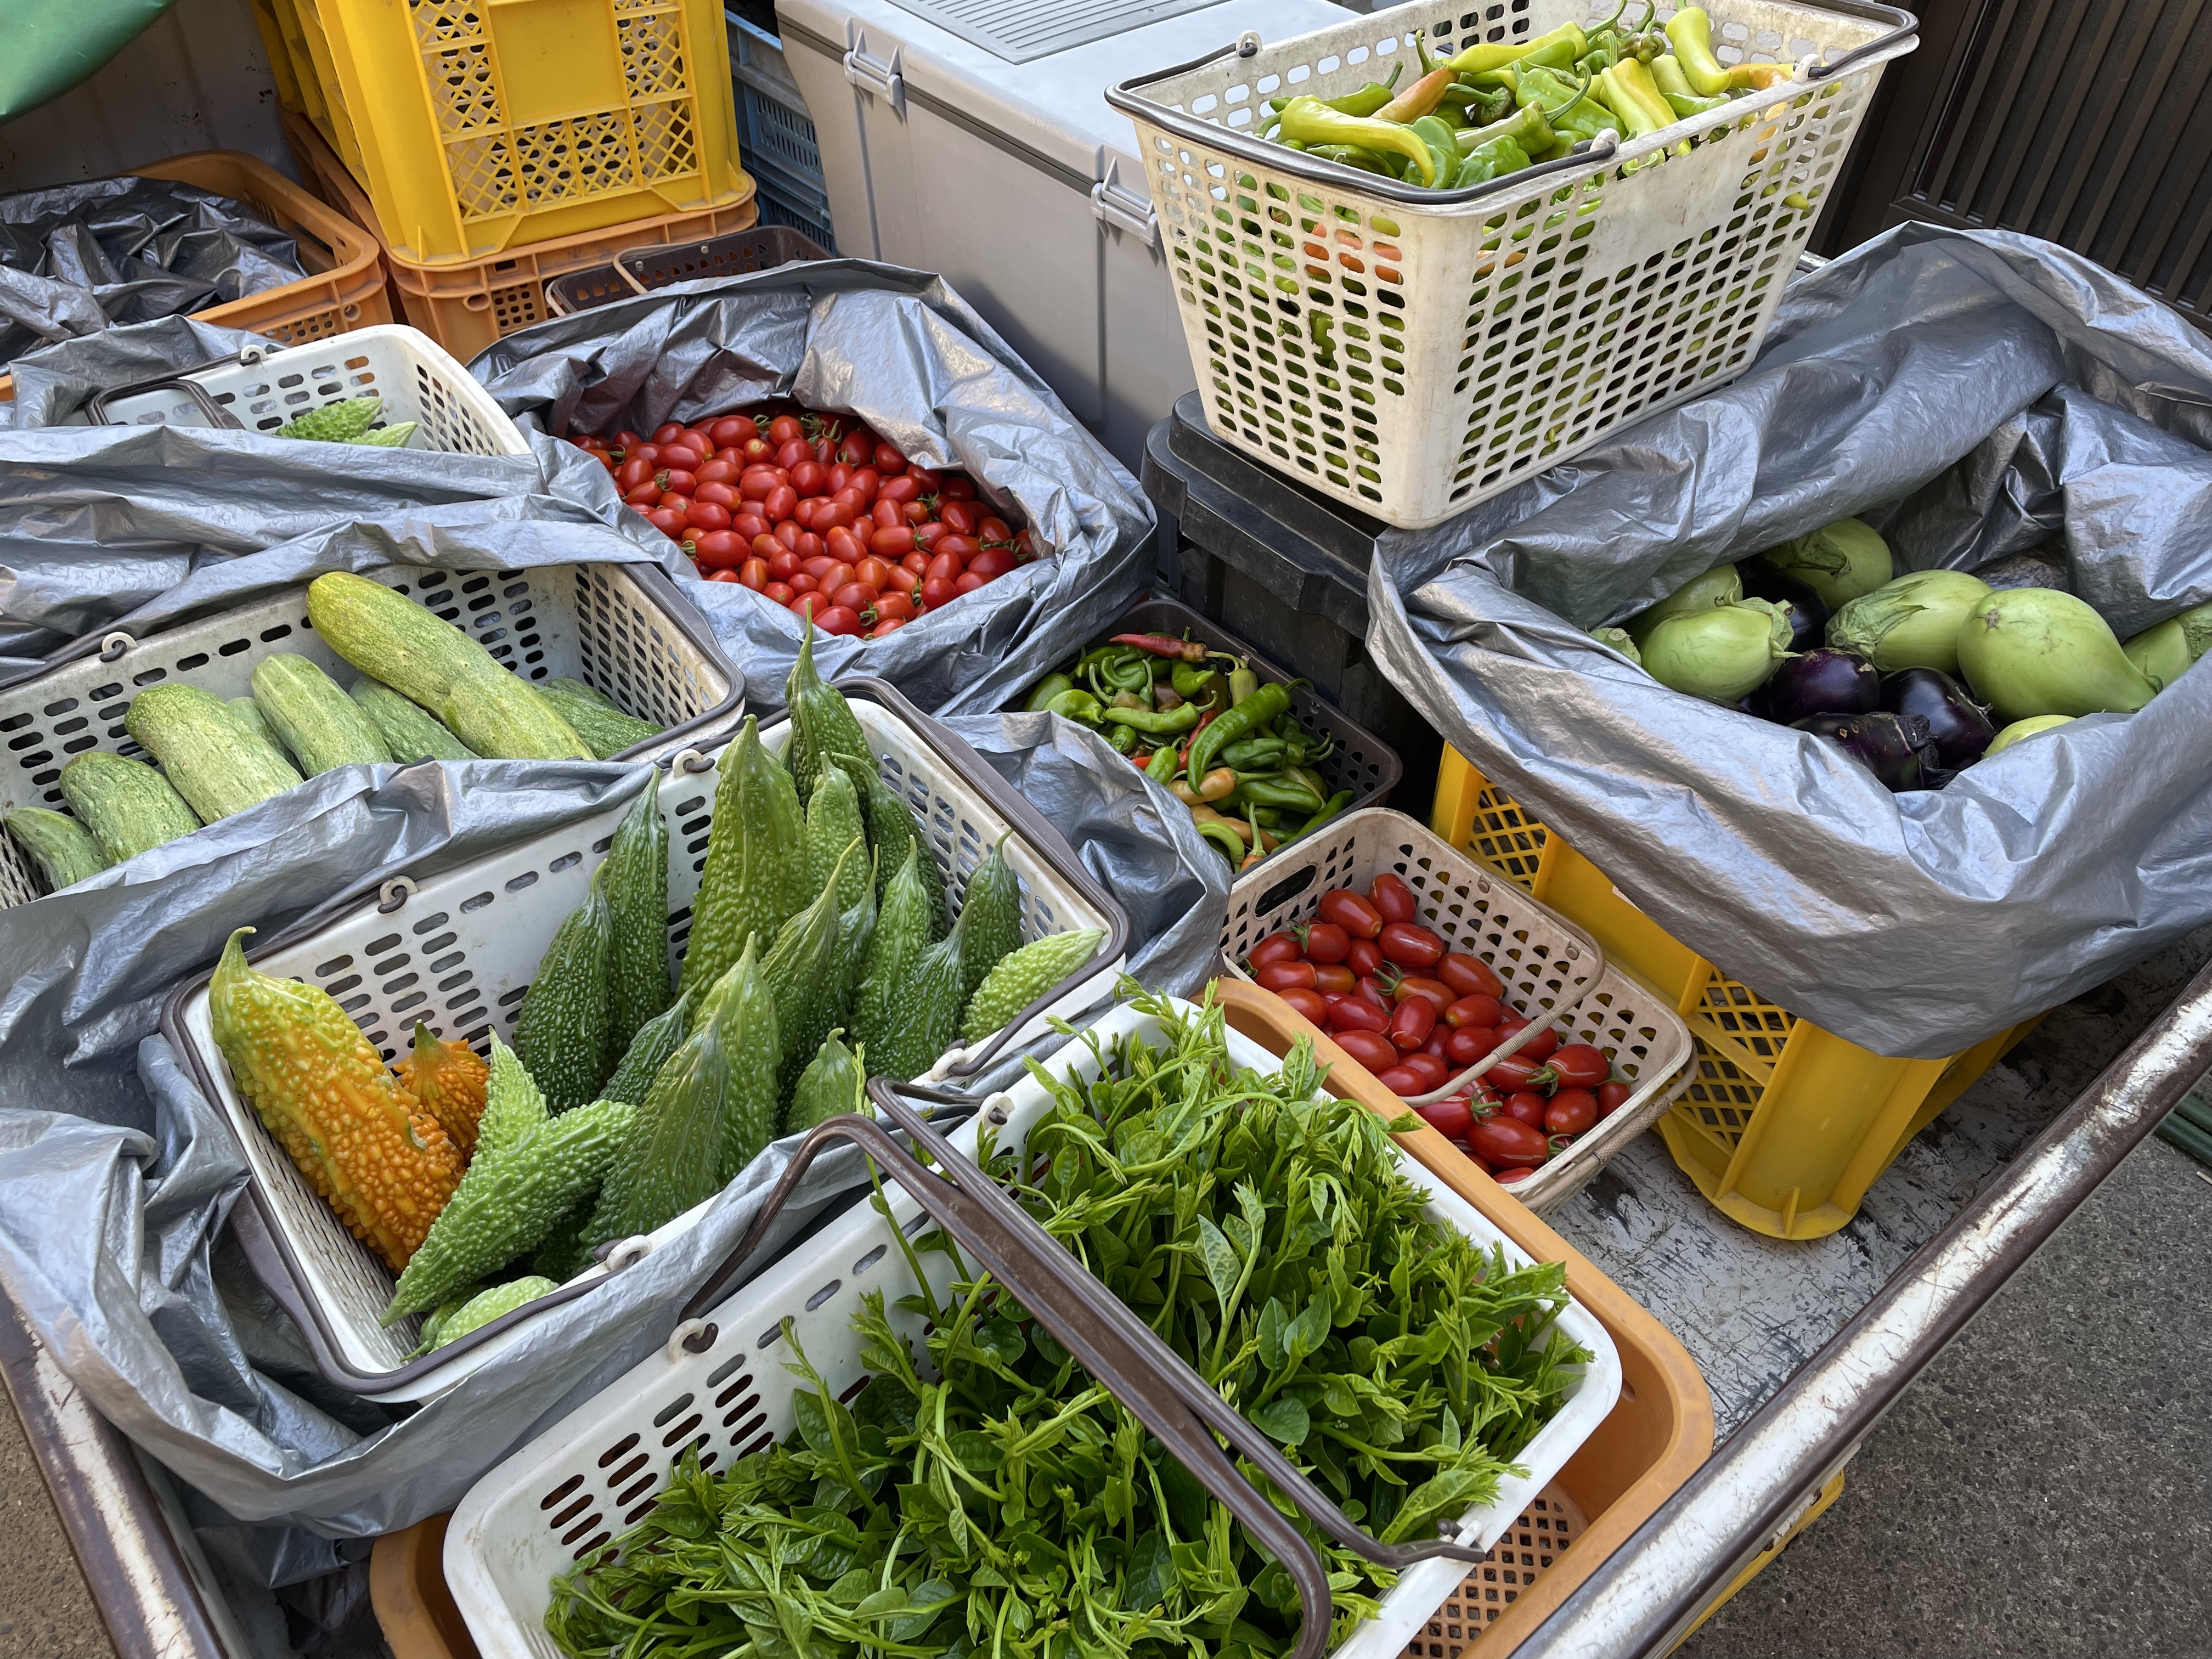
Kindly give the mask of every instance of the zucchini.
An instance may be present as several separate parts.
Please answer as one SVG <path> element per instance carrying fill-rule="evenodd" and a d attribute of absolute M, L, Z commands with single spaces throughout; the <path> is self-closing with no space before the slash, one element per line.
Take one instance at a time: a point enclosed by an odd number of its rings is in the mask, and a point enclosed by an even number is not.
<path fill-rule="evenodd" d="M 664 728 L 607 704 L 605 699 L 580 696 L 569 689 L 575 682 L 549 681 L 535 688 L 573 727 L 599 759 L 611 759 L 658 736 Z"/>
<path fill-rule="evenodd" d="M 211 823 L 252 807 L 304 781 L 282 751 L 254 733 L 225 702 L 198 687 L 172 683 L 150 688 L 133 698 L 124 720 L 131 737 L 161 762 L 170 782 L 203 821 Z"/>
<path fill-rule="evenodd" d="M 36 807 L 18 809 L 4 814 L 4 824 L 36 862 L 51 893 L 58 892 L 109 866 L 110 860 L 82 823 L 65 814 Z"/>
<path fill-rule="evenodd" d="M 412 702 L 366 674 L 361 674 L 349 690 L 352 698 L 375 726 L 394 761 L 409 765 L 424 760 L 463 761 L 478 758 L 475 752 L 454 737 L 447 728 Z M 251 699 L 237 700 L 251 706 Z"/>
<path fill-rule="evenodd" d="M 972 1047 L 1007 1024 L 1027 1006 L 1088 964 L 1105 935 L 1102 929 L 1077 929 L 1038 939 L 1008 955 L 994 966 L 967 1006 L 960 1033 L 963 1041 Z"/>
<path fill-rule="evenodd" d="M 666 825 L 659 807 L 659 773 L 648 765 L 648 780 L 616 831 L 605 867 L 607 899 L 613 920 L 608 967 L 610 1014 L 609 1054 L 623 1055 L 639 1030 L 668 1007 L 672 997 L 667 945 L 669 848 Z"/>
<path fill-rule="evenodd" d="M 717 781 L 709 844 L 680 976 L 681 988 L 712 987 L 742 951 L 748 939 L 757 933 L 764 953 L 785 921 L 808 902 L 803 812 L 791 777 L 760 742 L 757 718 L 748 716 L 738 738 L 724 749 L 716 765 Z"/>
<path fill-rule="evenodd" d="M 912 845 L 884 892 L 853 1002 L 849 1026 L 856 1043 L 877 1071 L 887 1070 L 880 1062 L 896 1044 L 895 1018 L 899 996 L 930 942 L 928 899 L 918 865 L 928 854 Z"/>
<path fill-rule="evenodd" d="M 842 1114 L 866 1112 L 865 1073 L 858 1058 L 840 1039 L 842 1032 L 833 1029 L 801 1075 L 796 1086 L 786 1127 L 787 1133 L 810 1129 L 829 1117 Z"/>
<path fill-rule="evenodd" d="M 1003 855 L 1004 837 L 968 879 L 958 926 L 964 940 L 962 953 L 962 992 L 963 1002 L 973 996 L 996 963 L 1023 945 L 1020 882 Z"/>
<path fill-rule="evenodd" d="M 593 873 L 584 901 L 564 919 L 540 961 L 515 1018 L 514 1047 L 522 1063 L 544 1094 L 549 1110 L 557 1115 L 596 1101 L 611 1070 L 607 1054 L 611 1013 L 608 976 L 614 921 L 605 888 L 608 866 L 603 863 Z"/>
<path fill-rule="evenodd" d="M 855 789 L 842 769 L 824 775 L 806 806 L 806 853 L 809 889 L 819 892 L 854 841 L 861 839 L 865 849 L 865 832 Z M 838 902 L 841 909 L 857 904 L 863 887 L 872 885 L 872 876 L 864 852 L 861 857 L 844 860 L 838 884 Z"/>
<path fill-rule="evenodd" d="M 308 586 L 308 620 L 330 647 L 355 668 L 373 677 L 437 716 L 462 744 L 483 757 L 527 759 L 597 758 L 576 732 L 542 695 L 499 665 L 478 642 L 412 600 L 374 580 L 341 571 L 319 576 Z"/>
<path fill-rule="evenodd" d="M 105 751 L 89 750 L 64 767 L 59 785 L 72 815 L 88 830 L 112 864 L 118 862 L 199 828 L 201 822 L 169 781 L 150 766 Z"/>
<path fill-rule="evenodd" d="M 838 936 L 842 916 L 837 902 L 837 880 L 847 863 L 864 855 L 861 840 L 856 836 L 813 903 L 783 924 L 770 951 L 762 961 L 761 974 L 773 997 L 782 1044 L 783 1066 L 778 1079 L 778 1101 L 787 1100 L 797 1078 L 833 1024 L 839 1024 L 836 994 L 839 971 Z"/>
<path fill-rule="evenodd" d="M 279 653 L 264 659 L 254 668 L 252 678 L 254 701 L 305 774 L 312 777 L 343 765 L 386 763 L 392 758 L 380 732 L 365 712 L 313 661 L 299 654 Z"/>

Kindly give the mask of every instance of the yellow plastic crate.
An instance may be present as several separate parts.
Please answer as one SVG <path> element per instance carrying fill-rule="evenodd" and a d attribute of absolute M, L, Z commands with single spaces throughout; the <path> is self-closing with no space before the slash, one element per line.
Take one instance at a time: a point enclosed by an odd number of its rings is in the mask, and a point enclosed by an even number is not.
<path fill-rule="evenodd" d="M 1884 1058 L 1792 1015 L 1669 936 L 1617 890 L 1610 879 L 1449 747 L 1445 748 L 1432 811 L 1432 828 L 1453 845 L 1480 858 L 1590 933 L 1612 962 L 1673 999 L 1698 1042 L 1698 1076 L 1658 1126 L 1675 1160 L 1710 1200 L 1738 1223 L 1775 1237 L 1810 1238 L 1834 1232 L 1852 1217 L 1868 1188 L 1913 1137 L 2040 1020 L 2029 1020 L 1946 1060 Z"/>
<path fill-rule="evenodd" d="M 476 261 L 528 244 L 568 238 L 635 221 L 735 205 L 752 187 L 739 168 L 732 88 L 720 0 L 253 0 L 264 41 L 276 37 L 295 95 L 287 104 L 308 118 L 367 191 L 392 257 L 419 266 Z"/>

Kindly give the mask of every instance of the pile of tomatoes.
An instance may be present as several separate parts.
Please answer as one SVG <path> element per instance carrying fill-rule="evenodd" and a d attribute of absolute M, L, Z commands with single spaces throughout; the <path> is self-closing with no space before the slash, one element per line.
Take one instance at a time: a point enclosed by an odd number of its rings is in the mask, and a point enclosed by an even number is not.
<path fill-rule="evenodd" d="M 1480 958 L 1449 949 L 1441 935 L 1419 922 L 1416 896 L 1401 878 L 1387 871 L 1376 878 L 1364 895 L 1347 888 L 1322 894 L 1315 921 L 1268 936 L 1254 946 L 1245 960 L 1254 979 L 1328 1033 L 1340 1048 L 1401 1097 L 1431 1093 L 1531 1026 L 1504 999 L 1504 983 Z M 1626 1103 L 1632 1087 L 1613 1077 L 1612 1056 L 1593 1045 L 1565 1042 L 1558 1030 L 1545 1028 L 1510 1056 L 1493 1061 L 1468 1090 L 1413 1109 L 1504 1183 L 1524 1179 Z"/>
<path fill-rule="evenodd" d="M 607 467 L 628 503 L 682 546 L 705 578 L 746 586 L 804 617 L 825 632 L 875 639 L 1030 562 L 1037 556 L 1030 529 L 1013 530 L 978 494 L 963 473 L 918 468 L 852 416 L 821 416 L 794 409 L 724 416 L 689 426 L 665 423 L 648 439 L 635 432 L 570 440 Z"/>

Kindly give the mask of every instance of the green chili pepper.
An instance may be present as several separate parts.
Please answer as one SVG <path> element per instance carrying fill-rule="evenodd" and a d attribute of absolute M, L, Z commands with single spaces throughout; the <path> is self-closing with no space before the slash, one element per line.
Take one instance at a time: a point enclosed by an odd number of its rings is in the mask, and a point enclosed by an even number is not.
<path fill-rule="evenodd" d="M 1133 726 L 1126 724 L 1112 723 L 1104 728 L 1111 745 L 1117 752 L 1127 756 L 1133 751 L 1139 740 L 1139 733 Z"/>
<path fill-rule="evenodd" d="M 1164 785 L 1172 781 L 1176 775 L 1179 757 L 1177 746 L 1171 743 L 1162 746 L 1153 752 L 1145 769 L 1148 777 Z"/>
<path fill-rule="evenodd" d="M 1177 663 L 1172 666 L 1171 684 L 1177 695 L 1194 701 L 1204 701 L 1220 683 L 1220 672 L 1197 665 Z"/>
<path fill-rule="evenodd" d="M 1619 129 L 1619 120 L 1592 99 L 1582 95 L 1593 88 L 1545 70 L 1532 70 L 1520 76 L 1517 100 L 1523 107 L 1534 102 L 1548 110 L 1557 107 L 1560 112 L 1546 116 L 1556 138 L 1570 143 L 1595 137 L 1601 131 Z"/>
<path fill-rule="evenodd" d="M 1056 672 L 1048 676 L 1038 684 L 1024 705 L 1024 712 L 1040 712 L 1047 710 L 1054 700 L 1062 693 L 1073 689 L 1073 682 L 1067 674 Z"/>
<path fill-rule="evenodd" d="M 1423 184 L 1435 185 L 1437 166 L 1428 144 L 1410 128 L 1378 116 L 1363 118 L 1346 116 L 1311 98 L 1299 96 L 1284 108 L 1280 130 L 1283 137 L 1312 145 L 1341 143 L 1404 156 L 1423 173 Z"/>
<path fill-rule="evenodd" d="M 1045 711 L 1073 720 L 1096 726 L 1103 721 L 1103 710 L 1099 699 L 1082 689 L 1071 687 L 1056 694 L 1047 704 Z"/>
<path fill-rule="evenodd" d="M 1463 83 L 1449 88 L 1437 112 L 1441 115 L 1454 110 L 1462 111 L 1469 125 L 1480 126 L 1499 119 L 1510 111 L 1513 101 L 1511 87 L 1498 84 L 1479 86 Z"/>
<path fill-rule="evenodd" d="M 1232 709 L 1242 706 L 1259 688 L 1260 682 L 1256 674 L 1248 667 L 1241 665 L 1229 676 L 1230 699 Z"/>
<path fill-rule="evenodd" d="M 1361 118 L 1372 115 L 1389 103 L 1405 64 L 1401 61 L 1393 64 L 1389 79 L 1382 82 L 1370 82 L 1352 92 L 1338 97 L 1318 100 L 1328 107 L 1345 115 Z M 1278 116 L 1293 100 L 1289 96 L 1279 96 L 1268 100 L 1269 110 Z"/>
<path fill-rule="evenodd" d="M 1309 152 L 1323 159 L 1384 176 L 1396 178 L 1398 174 L 1383 157 L 1370 150 L 1350 145 L 1329 144 L 1311 146 Z"/>
<path fill-rule="evenodd" d="M 1106 720 L 1119 726 L 1152 734 L 1182 732 L 1195 726 L 1202 711 L 1198 704 L 1187 702 L 1170 710 L 1155 710 L 1109 707 L 1104 712 Z"/>
<path fill-rule="evenodd" d="M 1464 188 L 1528 168 L 1531 164 L 1528 153 L 1511 138 L 1499 137 L 1486 143 L 1463 158 L 1455 181 L 1456 187 Z"/>
<path fill-rule="evenodd" d="M 1703 98 L 1693 93 L 1678 60 L 1669 54 L 1655 58 L 1649 65 L 1654 83 L 1678 118 L 1700 114 L 1734 101 L 1725 94 Z"/>
<path fill-rule="evenodd" d="M 1284 738 L 1274 737 L 1246 738 L 1223 746 L 1218 756 L 1219 762 L 1242 773 L 1260 772 L 1280 764 L 1287 758 L 1289 745 Z"/>
<path fill-rule="evenodd" d="M 1290 692 L 1285 685 L 1273 684 L 1260 687 L 1205 727 L 1192 741 L 1186 764 L 1186 775 L 1195 782 L 1211 767 L 1214 757 L 1226 744 L 1255 733 L 1290 710 Z"/>
<path fill-rule="evenodd" d="M 1310 818 L 1297 834 L 1301 836 L 1312 832 L 1341 812 L 1352 797 L 1348 789 L 1334 793 L 1318 812 Z"/>
<path fill-rule="evenodd" d="M 1622 55 L 1622 43 L 1620 36 L 1610 28 L 1598 31 L 1590 36 L 1589 50 L 1576 59 L 1576 68 L 1587 70 L 1594 75 L 1612 67 L 1620 61 Z"/>
<path fill-rule="evenodd" d="M 1438 117 L 1431 114 L 1420 117 L 1411 123 L 1411 128 L 1431 149 L 1437 181 L 1440 186 L 1449 187 L 1458 166 L 1458 155 L 1453 130 Z"/>
<path fill-rule="evenodd" d="M 1322 799 L 1304 783 L 1286 775 L 1239 775 L 1238 799 L 1246 805 L 1284 808 L 1306 816 L 1322 809 Z"/>
<path fill-rule="evenodd" d="M 1201 835 L 1226 854 L 1233 870 L 1240 867 L 1246 854 L 1246 847 L 1243 840 L 1226 823 L 1217 822 L 1200 823 L 1198 827 Z"/>
<path fill-rule="evenodd" d="M 1334 357 L 1333 335 L 1334 319 L 1324 313 L 1316 309 L 1308 313 L 1308 331 L 1314 346 L 1316 359 L 1324 368 L 1334 368 Z M 1232 702 L 1234 699 L 1235 677 L 1232 673 L 1231 683 Z"/>

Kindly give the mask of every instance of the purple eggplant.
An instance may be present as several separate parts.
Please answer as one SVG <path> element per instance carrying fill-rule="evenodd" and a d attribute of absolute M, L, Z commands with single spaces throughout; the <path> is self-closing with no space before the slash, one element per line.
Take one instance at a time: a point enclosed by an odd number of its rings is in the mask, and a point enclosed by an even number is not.
<path fill-rule="evenodd" d="M 1793 722 L 1793 728 L 1825 738 L 1865 766 L 1891 791 L 1899 793 L 1940 786 L 1930 778 L 1948 778 L 1938 764 L 1928 721 L 1919 715 L 1879 712 L 1850 715 L 1821 714 Z"/>
<path fill-rule="evenodd" d="M 1880 707 L 1881 676 L 1867 659 L 1853 653 L 1826 647 L 1811 650 L 1781 662 L 1759 692 L 1766 718 L 1788 725 L 1818 715 L 1855 715 L 1872 713 Z"/>
<path fill-rule="evenodd" d="M 1995 736 L 1996 728 L 1986 708 L 1976 702 L 1952 678 L 1933 668 L 1910 668 L 1887 676 L 1881 682 L 1881 708 L 1900 715 L 1917 715 L 1927 720 L 1941 767 L 1952 774 L 1970 766 L 1982 757 Z"/>
<path fill-rule="evenodd" d="M 1823 644 L 1830 611 L 1812 587 L 1755 557 L 1737 566 L 1745 595 L 1788 604 L 1794 637 L 1790 650 L 1806 653 Z"/>

